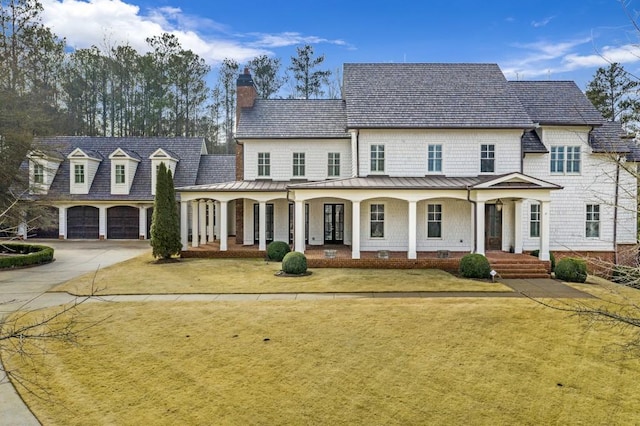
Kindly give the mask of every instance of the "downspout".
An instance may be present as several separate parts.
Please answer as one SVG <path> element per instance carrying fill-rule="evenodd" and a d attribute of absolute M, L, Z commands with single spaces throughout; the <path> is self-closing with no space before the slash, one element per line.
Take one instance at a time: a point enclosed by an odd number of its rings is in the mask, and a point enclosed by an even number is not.
<path fill-rule="evenodd" d="M 467 192 L 467 201 L 471 203 L 473 206 L 473 211 L 474 213 L 472 222 L 472 229 L 473 249 L 473 253 L 477 252 L 476 226 L 478 212 L 477 211 L 477 203 L 471 199 L 470 195 L 470 191 L 471 191 L 470 187 L 468 185 L 466 186 Z"/>
<path fill-rule="evenodd" d="M 616 155 L 616 165 L 615 184 L 614 201 L 613 224 L 613 237 L 614 259 L 614 265 L 618 265 L 618 257 L 617 234 L 618 211 L 619 195 L 620 167 L 621 155 Z"/>

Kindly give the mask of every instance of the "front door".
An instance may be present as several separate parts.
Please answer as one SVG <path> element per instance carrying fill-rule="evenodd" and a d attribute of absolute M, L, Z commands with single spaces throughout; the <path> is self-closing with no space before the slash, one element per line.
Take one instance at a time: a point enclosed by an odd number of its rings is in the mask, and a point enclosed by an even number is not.
<path fill-rule="evenodd" d="M 274 240 L 274 205 L 269 203 L 270 204 L 266 204 L 266 243 L 268 244 Z M 254 243 L 257 244 L 259 243 L 260 230 L 259 209 L 259 204 L 254 204 Z"/>
<path fill-rule="evenodd" d="M 343 244 L 344 238 L 344 204 L 324 204 L 324 244 Z"/>
<path fill-rule="evenodd" d="M 502 250 L 502 209 L 495 204 L 485 204 L 485 250 Z"/>

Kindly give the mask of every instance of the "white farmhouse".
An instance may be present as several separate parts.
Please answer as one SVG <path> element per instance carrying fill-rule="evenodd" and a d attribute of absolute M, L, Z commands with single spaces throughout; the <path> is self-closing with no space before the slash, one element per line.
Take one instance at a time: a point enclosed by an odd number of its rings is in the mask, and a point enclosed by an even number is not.
<path fill-rule="evenodd" d="M 207 210 L 197 206 L 214 201 L 220 218 L 220 251 L 228 250 L 228 219 L 235 211 L 236 243 L 265 249 L 270 240 L 290 241 L 298 252 L 313 246 L 342 245 L 349 247 L 352 259 L 360 259 L 363 252 L 384 250 L 406 252 L 406 259 L 416 259 L 420 253 L 440 251 L 473 252 L 501 251 L 518 253 L 539 250 L 540 260 L 548 260 L 551 252 L 576 252 L 613 258 L 618 246 L 636 244 L 636 214 L 635 145 L 623 137 L 620 124 L 606 122 L 573 81 L 508 82 L 496 64 L 344 64 L 343 99 L 331 100 L 257 99 L 250 74 L 246 71 L 238 79 L 238 104 L 236 181 L 181 187 L 183 248 L 189 249 L 188 231 L 192 227 L 192 246 L 199 245 Z M 190 227 L 187 212 L 190 202 L 194 208 Z"/>

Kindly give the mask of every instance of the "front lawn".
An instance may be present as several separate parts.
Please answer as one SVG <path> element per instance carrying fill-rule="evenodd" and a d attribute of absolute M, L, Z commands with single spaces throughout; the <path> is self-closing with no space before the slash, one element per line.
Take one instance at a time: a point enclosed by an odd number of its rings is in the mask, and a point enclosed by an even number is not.
<path fill-rule="evenodd" d="M 351 292 L 476 291 L 513 291 L 508 287 L 501 284 L 459 278 L 440 270 L 426 269 L 396 270 L 329 268 L 312 268 L 312 274 L 304 277 L 278 277 L 274 274 L 281 269 L 281 263 L 254 259 L 183 259 L 176 263 L 156 264 L 149 253 L 138 257 L 77 278 L 56 287 L 52 291 L 66 291 L 73 294 L 90 295 L 93 285 L 99 295 L 116 294 L 143 294 L 212 293 L 260 293 Z"/>
<path fill-rule="evenodd" d="M 169 424 L 396 424 L 639 424 L 640 418 L 637 402 L 640 398 L 640 359 L 622 357 L 615 345 L 628 337 L 619 331 L 596 327 L 587 328 L 577 317 L 546 308 L 528 299 L 500 298 L 437 298 L 429 299 L 374 299 L 273 302 L 207 302 L 87 303 L 79 306 L 80 326 L 96 322 L 95 326 L 85 331 L 77 347 L 48 343 L 43 357 L 3 359 L 10 368 L 20 367 L 25 377 L 43 387 L 35 396 L 21 389 L 21 394 L 43 424 Z"/>

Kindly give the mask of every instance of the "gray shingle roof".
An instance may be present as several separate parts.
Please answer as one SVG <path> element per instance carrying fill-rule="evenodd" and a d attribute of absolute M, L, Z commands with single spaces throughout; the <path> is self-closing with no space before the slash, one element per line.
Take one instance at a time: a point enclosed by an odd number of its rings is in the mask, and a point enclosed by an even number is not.
<path fill-rule="evenodd" d="M 516 95 L 510 90 L 506 79 L 496 64 L 446 64 L 423 63 L 419 64 L 344 64 L 344 96 L 347 101 L 347 123 L 349 128 L 530 128 L 534 125 Z"/>
<path fill-rule="evenodd" d="M 524 153 L 547 153 L 548 151 L 544 144 L 542 142 L 539 136 L 535 130 L 528 130 L 523 133 L 522 139 L 522 145 Z"/>
<path fill-rule="evenodd" d="M 198 185 L 233 181 L 235 178 L 235 164 L 236 159 L 235 155 L 203 155 L 201 157 L 195 184 Z"/>
<path fill-rule="evenodd" d="M 600 127 L 594 128 L 590 135 L 589 143 L 595 153 L 629 153 L 632 151 L 631 146 L 632 142 L 627 134 L 623 129 L 621 123 L 617 122 L 606 122 Z"/>
<path fill-rule="evenodd" d="M 537 123 L 551 125 L 601 125 L 604 121 L 601 115 L 584 94 L 573 81 L 510 81 L 509 85 L 520 100 L 533 121 Z"/>
<path fill-rule="evenodd" d="M 256 100 L 253 108 L 242 108 L 236 135 L 238 139 L 249 138 L 348 138 L 350 134 L 346 133 L 346 118 L 344 100 L 307 100 L 271 99 L 269 100 Z"/>
<path fill-rule="evenodd" d="M 153 200 L 151 193 L 151 162 L 148 157 L 159 148 L 172 151 L 179 160 L 174 177 L 174 183 L 175 187 L 195 184 L 199 166 L 203 140 L 198 138 L 113 138 L 91 137 L 61 137 L 36 138 L 35 144 L 42 147 L 51 146 L 63 155 L 65 159 L 61 165 L 51 186 L 48 197 L 69 200 Z M 70 162 L 65 157 L 77 147 L 86 152 L 91 151 L 100 155 L 102 159 L 88 194 L 69 194 L 70 172 Z M 128 153 L 135 154 L 140 160 L 129 195 L 111 195 L 111 160 L 107 157 L 118 148 L 126 149 Z"/>

